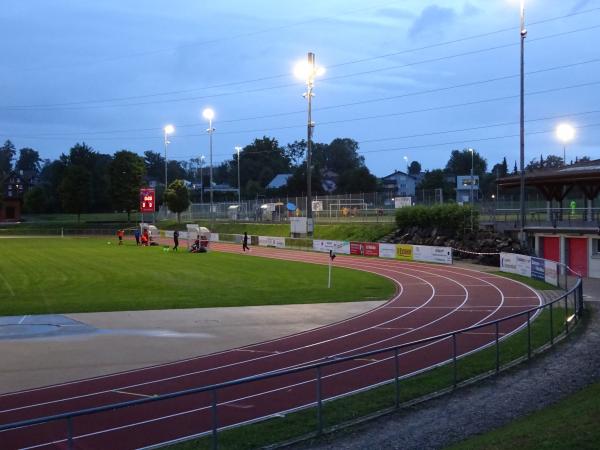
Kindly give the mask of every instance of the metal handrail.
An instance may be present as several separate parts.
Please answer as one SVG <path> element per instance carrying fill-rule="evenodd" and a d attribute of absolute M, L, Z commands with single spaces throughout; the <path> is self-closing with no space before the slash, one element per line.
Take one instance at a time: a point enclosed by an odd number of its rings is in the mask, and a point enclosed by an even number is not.
<path fill-rule="evenodd" d="M 454 374 L 454 383 L 456 387 L 456 366 L 457 362 L 456 345 L 456 335 L 494 325 L 498 334 L 498 324 L 522 316 L 527 316 L 527 326 L 530 339 L 530 321 L 532 314 L 550 306 L 551 312 L 553 305 L 561 301 L 565 300 L 565 310 L 568 310 L 568 296 L 574 294 L 574 315 L 578 320 L 583 310 L 583 302 L 582 279 L 578 275 L 577 280 L 572 288 L 556 299 L 548 303 L 492 321 L 415 341 L 399 345 L 343 357 L 335 358 L 291 368 L 279 370 L 211 385 L 169 393 L 147 398 L 117 403 L 31 419 L 0 425 L 0 431 L 20 428 L 67 419 L 69 424 L 68 443 L 72 445 L 71 418 L 111 411 L 205 392 L 214 392 L 226 388 L 239 385 L 293 374 L 315 369 L 320 373 L 321 368 L 345 362 L 385 353 L 394 352 L 397 359 L 400 350 L 450 338 L 453 338 L 454 348 L 453 363 L 455 367 Z M 216 445 L 217 429 L 215 425 L 212 432 L 213 438 L 213 445 Z M 212 409 L 216 415 L 216 398 L 213 394 Z M 318 413 L 321 418 L 321 409 L 322 399 L 318 399 Z M 528 342 L 528 357 L 531 357 L 531 338 Z M 499 371 L 499 362 L 497 353 L 496 366 L 496 371 Z M 550 343 L 554 343 L 554 337 L 551 333 Z M 499 338 L 497 334 L 495 343 L 498 347 Z M 568 321 L 565 332 L 569 333 Z M 399 378 L 396 372 L 396 384 Z M 322 421 L 318 429 L 322 430 Z"/>

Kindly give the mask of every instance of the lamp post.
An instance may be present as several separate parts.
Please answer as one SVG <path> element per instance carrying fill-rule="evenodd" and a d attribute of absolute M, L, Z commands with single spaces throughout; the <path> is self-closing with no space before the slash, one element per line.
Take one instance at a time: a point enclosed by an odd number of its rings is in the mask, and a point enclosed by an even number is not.
<path fill-rule="evenodd" d="M 409 167 L 408 158 L 409 157 L 405 156 L 403 158 L 406 164 L 407 172 L 405 173 L 409 174 Z"/>
<path fill-rule="evenodd" d="M 167 171 L 167 156 L 168 144 L 171 142 L 167 139 L 169 135 L 174 133 L 175 129 L 174 126 L 169 124 L 164 127 L 164 140 L 165 162 L 164 168 L 165 180 L 165 195 L 168 186 Z M 166 203 L 166 198 L 163 198 L 163 203 Z"/>
<path fill-rule="evenodd" d="M 559 140 L 563 143 L 563 165 L 566 165 L 566 144 L 572 140 L 575 136 L 575 128 L 571 125 L 567 123 L 562 123 L 557 126 L 556 131 L 556 135 Z"/>
<path fill-rule="evenodd" d="M 308 52 L 306 61 L 298 63 L 295 67 L 294 72 L 297 77 L 305 81 L 307 86 L 307 91 L 302 95 L 307 99 L 308 107 L 307 134 L 307 156 L 306 160 L 307 168 L 307 204 L 306 208 L 307 212 L 308 230 L 308 234 L 312 234 L 312 199 L 311 178 L 312 164 L 311 160 L 312 156 L 312 135 L 314 124 L 312 121 L 312 102 L 314 83 L 315 77 L 321 75 L 325 72 L 324 68 L 316 66 L 314 53 Z"/>
<path fill-rule="evenodd" d="M 470 198 L 471 202 L 471 215 L 470 219 L 471 225 L 471 231 L 473 231 L 473 220 L 474 198 L 474 194 L 473 190 L 474 186 L 474 149 L 472 148 L 467 149 L 471 152 L 471 173 L 470 171 L 471 179 L 470 186 L 471 194 Z"/>
<path fill-rule="evenodd" d="M 238 200 L 239 208 L 241 208 L 241 194 L 240 173 L 240 152 L 243 148 L 239 146 L 236 146 L 235 149 L 237 152 L 237 162 L 238 182 Z"/>
<path fill-rule="evenodd" d="M 521 0 L 520 3 L 520 238 L 521 244 L 526 244 L 525 227 L 525 174 L 524 170 L 525 164 L 525 141 L 524 118 L 524 49 L 525 39 L 527 35 L 527 31 L 525 27 L 525 0 Z"/>
<path fill-rule="evenodd" d="M 209 126 L 207 130 L 206 130 L 209 136 L 209 173 L 210 195 L 210 215 L 213 219 L 213 152 L 212 145 L 213 139 L 212 137 L 215 130 L 212 125 L 212 121 L 214 117 L 214 112 L 211 108 L 207 108 L 203 110 L 203 117 L 208 120 Z"/>
<path fill-rule="evenodd" d="M 204 201 L 203 194 L 204 190 L 203 173 L 203 167 L 205 159 L 205 157 L 206 156 L 202 155 L 200 157 L 200 171 L 201 191 L 201 203 L 202 205 Z"/>

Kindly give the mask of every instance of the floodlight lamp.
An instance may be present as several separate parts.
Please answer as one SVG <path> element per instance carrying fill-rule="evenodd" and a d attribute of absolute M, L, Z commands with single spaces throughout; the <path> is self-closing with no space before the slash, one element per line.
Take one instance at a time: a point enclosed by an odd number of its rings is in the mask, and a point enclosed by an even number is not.
<path fill-rule="evenodd" d="M 175 129 L 174 126 L 169 124 L 164 127 L 164 131 L 166 135 L 168 135 L 174 133 Z"/>
<path fill-rule="evenodd" d="M 203 117 L 208 120 L 212 120 L 214 117 L 214 112 L 211 108 L 207 108 L 203 110 Z"/>
<path fill-rule="evenodd" d="M 575 128 L 571 125 L 567 123 L 563 123 L 558 125 L 556 129 L 556 137 L 564 143 L 570 142 L 575 136 Z"/>

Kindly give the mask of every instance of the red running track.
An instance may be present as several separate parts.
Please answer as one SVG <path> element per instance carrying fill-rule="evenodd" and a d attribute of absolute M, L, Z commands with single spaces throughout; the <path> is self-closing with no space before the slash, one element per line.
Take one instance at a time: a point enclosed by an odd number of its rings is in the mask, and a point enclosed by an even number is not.
<path fill-rule="evenodd" d="M 410 342 L 505 317 L 541 305 L 541 299 L 531 288 L 509 279 L 453 266 L 432 265 L 361 257 L 337 256 L 335 266 L 362 270 L 383 275 L 397 284 L 397 294 L 385 304 L 361 315 L 323 327 L 286 337 L 213 354 L 121 373 L 8 394 L 0 395 L 0 424 L 4 424 L 215 384 L 240 378 Z M 169 441 L 207 431 L 211 429 L 210 393 L 203 393 L 119 410 L 74 418 L 72 425 L 75 449 L 133 449 Z M 312 370 L 223 389 L 218 392 L 218 427 L 234 425 L 294 410 L 314 403 L 316 399 L 316 372 Z M 393 354 L 380 354 L 376 356 L 327 366 L 322 371 L 322 398 L 332 398 L 393 378 L 395 363 Z M 67 424 L 63 421 L 0 432 L 0 449 L 67 449 Z M 452 339 L 445 339 L 405 350 L 398 355 L 401 374 L 406 375 L 446 361 L 452 357 Z M 257 256 L 322 264 L 328 264 L 328 254 L 253 247 L 249 257 Z M 458 354 L 462 355 L 495 341 L 495 328 L 491 326 L 460 335 L 457 341 Z M 501 324 L 500 332 L 504 336 L 520 328 L 526 320 L 513 319 Z M 239 245 L 217 244 L 212 248 L 224 252 L 240 253 Z"/>

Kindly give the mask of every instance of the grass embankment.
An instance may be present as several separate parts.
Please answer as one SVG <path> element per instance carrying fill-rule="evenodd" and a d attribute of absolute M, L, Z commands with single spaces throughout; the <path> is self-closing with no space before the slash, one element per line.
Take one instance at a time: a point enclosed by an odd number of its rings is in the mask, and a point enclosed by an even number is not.
<path fill-rule="evenodd" d="M 219 448 L 241 450 L 263 447 L 314 433 L 317 427 L 316 408 L 311 408 L 279 418 L 271 419 L 251 425 L 219 432 Z M 377 412 L 393 410 L 395 403 L 395 386 L 393 383 L 345 398 L 324 403 L 323 408 L 324 427 L 333 427 Z M 451 389 L 454 384 L 454 368 L 452 363 L 400 381 L 399 399 L 402 404 L 447 389 Z M 456 368 L 457 384 L 477 376 L 494 371 L 496 366 L 496 348 L 493 346 L 458 360 Z M 531 325 L 530 336 L 532 349 L 539 348 L 550 341 L 550 333 L 556 336 L 565 330 L 565 310 L 555 306 L 550 324 L 550 312 L 546 309 Z M 500 366 L 504 366 L 519 358 L 526 356 L 528 352 L 528 331 L 525 329 L 500 342 L 498 356 Z M 209 436 L 169 447 L 170 450 L 210 449 L 212 444 Z M 493 333 L 495 328 L 491 326 L 477 331 Z M 460 352 L 460 335 L 457 340 Z M 481 448 L 472 446 L 464 448 Z"/>
<path fill-rule="evenodd" d="M 351 223 L 347 224 L 315 224 L 314 239 L 339 240 L 371 242 L 375 242 L 396 229 L 394 223 Z M 201 221 L 200 224 L 206 226 L 214 232 L 224 234 L 242 234 L 246 232 L 250 235 L 256 235 L 282 237 L 288 237 L 290 234 L 290 223 L 274 224 L 240 223 L 228 223 L 216 222 L 213 226 Z M 172 221 L 166 222 L 159 223 L 159 228 L 172 229 L 185 229 L 185 224 L 178 224 Z"/>
<path fill-rule="evenodd" d="M 550 449 L 554 450 L 581 449 L 589 449 L 598 448 L 600 441 L 600 383 L 596 383 L 565 399 L 552 406 L 515 421 L 510 424 L 483 435 L 472 438 L 452 447 L 451 450 L 483 449 L 496 450 L 512 450 L 516 448 L 526 450 Z"/>
<path fill-rule="evenodd" d="M 211 252 L 204 254 L 189 254 L 184 248 L 179 252 L 164 252 L 161 247 L 137 247 L 130 242 L 118 247 L 112 238 L 110 246 L 105 239 L 57 239 L 0 239 L 0 315 L 134 310 L 288 304 L 388 299 L 394 292 L 394 285 L 383 277 L 359 271 L 335 268 L 332 288 L 327 290 L 327 269 L 322 266 L 293 262 L 285 262 L 252 256 Z"/>
<path fill-rule="evenodd" d="M 493 271 L 489 273 L 491 273 L 518 281 L 531 287 L 538 290 L 560 290 L 558 287 L 540 280 L 535 279 L 526 277 L 521 275 L 511 273 L 499 271 Z"/>

